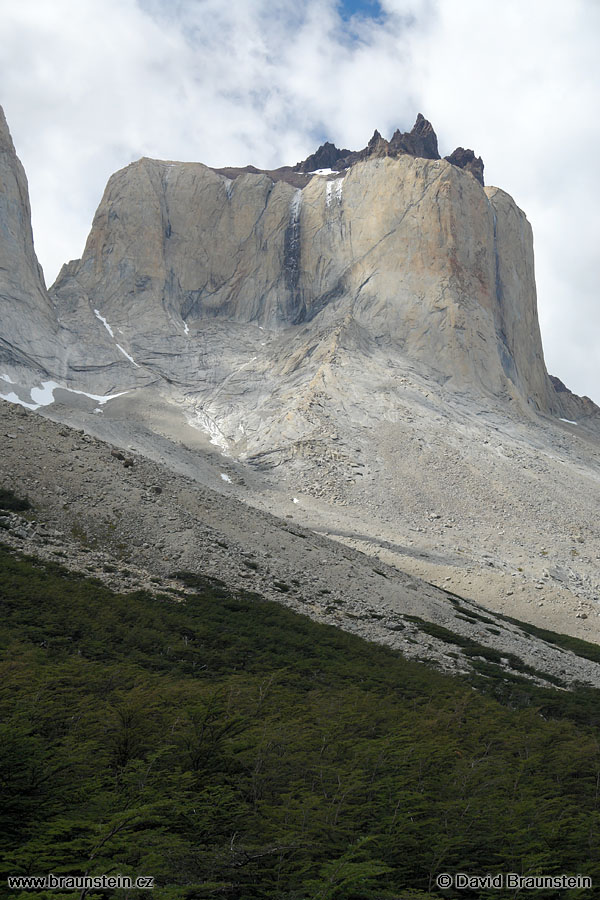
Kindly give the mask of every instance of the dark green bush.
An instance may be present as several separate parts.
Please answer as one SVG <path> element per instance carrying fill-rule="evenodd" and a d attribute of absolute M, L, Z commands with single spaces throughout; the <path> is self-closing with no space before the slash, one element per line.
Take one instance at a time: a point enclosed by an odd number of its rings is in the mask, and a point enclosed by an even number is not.
<path fill-rule="evenodd" d="M 117 595 L 95 580 L 70 574 L 58 565 L 16 556 L 0 547 L 0 883 L 8 873 L 41 872 L 150 874 L 156 877 L 155 896 L 183 900 L 223 896 L 233 900 L 356 900 L 445 896 L 434 887 L 438 872 L 580 872 L 600 880 L 598 778 L 600 692 L 583 688 L 572 691 L 541 690 L 517 672 L 506 674 L 491 657 L 474 659 L 481 672 L 470 679 L 450 678 L 389 650 L 299 615 L 282 606 L 187 572 L 181 580 L 199 585 L 195 593 L 176 599 L 143 591 Z M 491 895 L 461 890 L 461 897 L 491 899 Z M 105 900 L 109 894 L 88 893 L 85 900 Z M 22 892 L 19 900 L 51 896 Z M 540 900 L 557 896 L 551 892 L 535 891 Z"/>

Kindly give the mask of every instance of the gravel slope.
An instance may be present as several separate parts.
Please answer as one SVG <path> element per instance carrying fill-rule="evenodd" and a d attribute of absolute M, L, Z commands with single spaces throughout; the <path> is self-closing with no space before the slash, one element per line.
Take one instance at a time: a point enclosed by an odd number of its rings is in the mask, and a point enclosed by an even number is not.
<path fill-rule="evenodd" d="M 427 634 L 406 616 L 419 616 L 503 653 L 516 655 L 533 670 L 546 672 L 566 682 L 574 679 L 600 685 L 600 666 L 527 635 L 518 626 L 481 612 L 481 607 L 469 602 L 458 605 L 443 591 L 389 565 L 300 526 L 290 518 L 279 518 L 235 498 L 246 493 L 248 499 L 257 494 L 261 476 L 249 472 L 245 482 L 240 465 L 198 447 L 173 449 L 169 467 L 138 452 L 165 456 L 160 437 L 137 428 L 129 415 L 130 426 L 137 434 L 137 449 L 119 451 L 111 444 L 3 401 L 0 405 L 0 433 L 4 449 L 0 471 L 2 485 L 29 495 L 35 508 L 31 516 L 4 515 L 2 537 L 13 546 L 91 573 L 120 589 L 142 586 L 155 589 L 157 583 L 183 587 L 173 575 L 178 571 L 196 571 L 220 578 L 232 586 L 249 588 L 320 620 L 399 649 L 408 656 L 427 659 L 448 671 L 466 671 L 471 664 L 455 645 Z M 275 507 L 279 494 L 265 486 L 262 501 Z M 295 511 L 303 505 L 288 502 Z M 503 664 L 510 671 L 508 655 Z M 106 430 L 116 427 L 107 420 Z"/>

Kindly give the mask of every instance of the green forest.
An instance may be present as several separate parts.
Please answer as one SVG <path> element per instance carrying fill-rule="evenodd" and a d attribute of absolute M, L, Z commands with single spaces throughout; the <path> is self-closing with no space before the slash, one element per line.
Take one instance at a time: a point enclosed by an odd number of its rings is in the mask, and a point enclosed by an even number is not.
<path fill-rule="evenodd" d="M 469 678 L 451 678 L 388 649 L 312 621 L 251 593 L 234 593 L 221 583 L 180 572 L 182 591 L 116 594 L 97 580 L 68 572 L 58 565 L 16 555 L 0 545 L 1 650 L 0 703 L 0 893 L 10 898 L 134 898 L 259 900 L 425 900 L 431 898 L 522 896 L 580 898 L 594 895 L 586 890 L 515 892 L 438 890 L 435 876 L 443 872 L 589 875 L 600 884 L 600 698 L 597 690 L 541 690 L 523 678 L 504 679 L 493 668 Z M 75 892 L 8 891 L 8 874 L 153 875 L 155 889 Z M 585 654 L 598 649 L 575 642 Z"/>

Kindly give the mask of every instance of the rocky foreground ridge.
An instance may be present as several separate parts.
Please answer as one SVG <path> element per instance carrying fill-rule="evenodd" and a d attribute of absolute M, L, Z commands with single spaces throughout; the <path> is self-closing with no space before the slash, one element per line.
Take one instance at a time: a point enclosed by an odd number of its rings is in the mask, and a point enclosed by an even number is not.
<path fill-rule="evenodd" d="M 110 178 L 81 258 L 65 264 L 55 284 L 47 291 L 33 248 L 26 180 L 2 116 L 0 132 L 0 396 L 118 446 L 128 447 L 198 484 L 218 484 L 222 495 L 306 527 L 495 610 L 597 640 L 600 544 L 597 517 L 600 411 L 590 399 L 576 397 L 546 371 L 538 323 L 531 229 L 524 214 L 506 192 L 483 184 L 467 150 L 440 160 L 434 130 L 421 116 L 412 131 L 373 141 L 356 154 L 330 147 L 283 173 L 212 169 L 201 164 L 140 159 Z"/>

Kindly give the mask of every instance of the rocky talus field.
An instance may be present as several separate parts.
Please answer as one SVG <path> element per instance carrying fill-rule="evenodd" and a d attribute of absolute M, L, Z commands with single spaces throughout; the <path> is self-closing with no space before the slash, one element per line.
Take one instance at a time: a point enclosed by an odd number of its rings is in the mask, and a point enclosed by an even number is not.
<path fill-rule="evenodd" d="M 469 672 L 474 660 L 490 659 L 510 673 L 566 686 L 571 680 L 600 686 L 600 664 L 556 645 L 551 636 L 494 613 L 494 605 L 514 615 L 531 608 L 530 623 L 594 639 L 597 613 L 592 605 L 577 601 L 582 618 L 571 615 L 576 596 L 554 582 L 542 568 L 537 578 L 520 566 L 511 573 L 495 551 L 476 563 L 459 548 L 451 555 L 447 539 L 436 542 L 436 535 L 457 524 L 435 519 L 425 531 L 434 549 L 429 554 L 407 539 L 406 546 L 350 529 L 359 519 L 346 508 L 334 521 L 332 507 L 308 495 L 289 499 L 287 506 L 298 512 L 282 514 L 286 502 L 272 483 L 244 479 L 242 467 L 195 448 L 172 448 L 147 431 L 148 446 L 115 446 L 85 433 L 48 420 L 18 406 L 2 403 L 3 481 L 21 496 L 26 492 L 33 508 L 26 512 L 5 512 L 0 518 L 3 540 L 15 548 L 93 575 L 118 590 L 184 588 L 191 573 L 217 578 L 234 588 L 251 589 L 318 620 L 401 650 L 406 657 L 427 660 L 449 672 Z M 493 604 L 493 588 L 516 598 L 502 604 Z M 456 596 L 454 589 L 459 578 L 477 587 Z M 546 604 L 555 616 L 543 615 L 540 604 Z M 440 587 L 421 579 L 436 576 Z M 461 573 L 454 577 L 440 574 L 457 569 Z M 477 603 L 463 598 L 481 593 Z M 486 568 L 494 571 L 487 587 Z M 260 497 L 262 510 L 250 502 Z M 151 459 L 168 457 L 169 465 Z"/>

